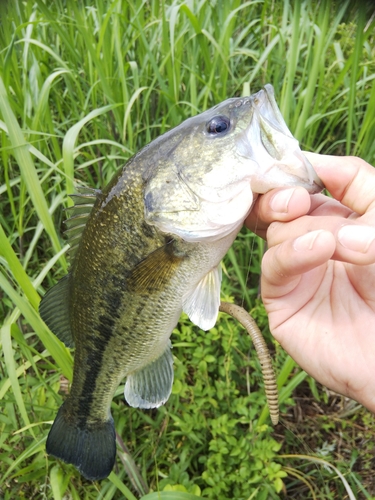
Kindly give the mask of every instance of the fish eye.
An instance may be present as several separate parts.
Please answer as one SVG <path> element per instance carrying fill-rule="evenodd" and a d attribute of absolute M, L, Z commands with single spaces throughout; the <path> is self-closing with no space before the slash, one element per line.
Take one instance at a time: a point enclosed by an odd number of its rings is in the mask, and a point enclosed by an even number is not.
<path fill-rule="evenodd" d="M 206 128 L 207 132 L 211 135 L 216 135 L 223 134 L 229 131 L 230 127 L 230 120 L 227 116 L 221 115 L 219 115 L 214 117 L 206 124 Z"/>

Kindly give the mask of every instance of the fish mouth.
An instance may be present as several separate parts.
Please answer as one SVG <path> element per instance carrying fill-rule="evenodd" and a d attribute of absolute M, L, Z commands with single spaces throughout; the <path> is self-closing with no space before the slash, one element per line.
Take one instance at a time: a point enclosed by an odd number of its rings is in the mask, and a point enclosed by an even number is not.
<path fill-rule="evenodd" d="M 256 161 L 260 167 L 257 173 L 251 180 L 252 191 L 260 194 L 277 187 L 300 186 L 305 188 L 312 194 L 320 192 L 324 189 L 324 185 L 316 173 L 308 159 L 303 155 L 298 142 L 293 136 L 286 124 L 275 99 L 274 90 L 272 84 L 267 84 L 262 90 L 250 97 L 253 110 L 251 121 L 246 131 L 247 147 L 243 144 L 239 147 L 247 149 L 246 155 Z"/>
<path fill-rule="evenodd" d="M 322 192 L 325 187 L 325 186 L 321 180 L 319 178 L 319 183 L 318 183 L 314 181 L 313 180 L 313 184 L 311 188 L 310 189 L 310 194 L 316 194 Z"/>

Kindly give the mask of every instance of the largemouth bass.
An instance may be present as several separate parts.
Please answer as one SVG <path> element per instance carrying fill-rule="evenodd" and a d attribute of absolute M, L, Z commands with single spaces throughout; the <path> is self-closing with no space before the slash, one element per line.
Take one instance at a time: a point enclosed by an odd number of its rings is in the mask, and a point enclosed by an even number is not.
<path fill-rule="evenodd" d="M 121 381 L 126 377 L 124 394 L 129 406 L 151 409 L 164 404 L 170 396 L 173 380 L 173 365 L 170 336 L 183 310 L 201 329 L 208 330 L 215 325 L 220 304 L 221 260 L 233 242 L 258 195 L 276 187 L 302 186 L 314 194 L 324 187 L 284 122 L 275 100 L 272 85 L 266 85 L 264 89 L 249 97 L 229 99 L 209 110 L 184 122 L 152 142 L 131 158 L 103 190 L 86 190 L 75 196 L 75 205 L 71 218 L 66 221 L 73 255 L 70 273 L 44 295 L 40 305 L 40 315 L 52 331 L 68 346 L 75 347 L 74 372 L 70 394 L 61 407 L 49 433 L 46 446 L 47 453 L 75 465 L 86 478 L 95 480 L 107 477 L 113 468 L 116 452 L 115 431 L 110 409 L 113 395 Z"/>

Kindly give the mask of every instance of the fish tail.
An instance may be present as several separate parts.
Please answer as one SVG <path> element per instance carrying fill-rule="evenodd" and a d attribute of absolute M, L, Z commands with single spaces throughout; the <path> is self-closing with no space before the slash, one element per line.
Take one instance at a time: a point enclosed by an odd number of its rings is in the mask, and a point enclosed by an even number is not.
<path fill-rule="evenodd" d="M 111 472 L 115 462 L 116 450 L 116 440 L 114 424 L 112 417 L 107 421 L 94 424 L 81 424 L 81 418 L 79 424 L 66 418 L 64 404 L 60 408 L 47 438 L 46 447 L 47 454 L 51 455 L 67 463 L 73 464 L 85 478 L 92 481 L 106 478 Z"/>

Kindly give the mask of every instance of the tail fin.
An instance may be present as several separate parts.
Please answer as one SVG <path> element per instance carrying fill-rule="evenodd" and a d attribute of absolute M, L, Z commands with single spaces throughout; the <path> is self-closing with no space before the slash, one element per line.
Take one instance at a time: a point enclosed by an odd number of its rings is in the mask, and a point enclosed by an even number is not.
<path fill-rule="evenodd" d="M 64 404 L 59 410 L 48 436 L 46 444 L 46 450 L 48 454 L 60 459 L 67 463 L 73 464 L 85 478 L 92 481 L 106 478 L 111 472 L 114 465 L 116 453 L 116 442 L 114 425 L 112 418 L 108 421 L 94 425 L 92 424 L 84 427 L 76 425 L 65 418 L 64 411 Z"/>

